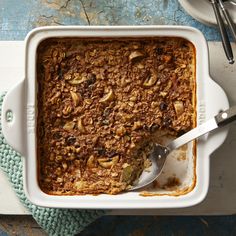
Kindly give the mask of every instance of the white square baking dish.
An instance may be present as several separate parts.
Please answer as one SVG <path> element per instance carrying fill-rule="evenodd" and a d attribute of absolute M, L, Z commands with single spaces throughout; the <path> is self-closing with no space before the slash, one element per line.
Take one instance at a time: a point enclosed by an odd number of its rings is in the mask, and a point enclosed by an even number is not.
<path fill-rule="evenodd" d="M 222 129 L 210 135 L 206 135 L 197 141 L 196 146 L 196 152 L 193 152 L 194 146 L 190 143 L 188 146 L 187 159 L 178 162 L 174 154 L 169 159 L 164 172 L 159 179 L 159 184 L 167 181 L 169 177 L 174 176 L 180 179 L 181 184 L 173 189 L 158 189 L 152 190 L 149 196 L 142 197 L 139 191 L 127 192 L 115 195 L 100 194 L 96 196 L 92 195 L 74 196 L 59 196 L 49 195 L 43 192 L 38 185 L 37 174 L 37 152 L 36 141 L 37 97 L 36 68 L 37 49 L 40 42 L 48 38 L 74 37 L 118 38 L 133 37 L 137 38 L 152 37 L 181 37 L 187 39 L 195 46 L 196 52 L 196 120 L 198 125 L 212 117 L 220 111 L 228 108 L 229 104 L 224 91 L 209 77 L 208 49 L 206 41 L 201 32 L 191 27 L 179 26 L 97 26 L 90 27 L 76 26 L 69 26 L 67 27 L 46 27 L 38 28 L 30 32 L 25 40 L 25 78 L 11 90 L 7 94 L 4 100 L 2 111 L 2 127 L 3 133 L 8 143 L 17 151 L 24 156 L 24 186 L 27 196 L 32 203 L 46 207 L 70 208 L 105 209 L 172 208 L 192 206 L 202 201 L 207 194 L 209 182 L 209 174 L 210 170 L 209 161 L 210 154 L 218 147 L 222 144 L 227 134 L 227 129 Z M 13 113 L 13 118 L 9 121 L 6 116 L 9 111 Z"/>

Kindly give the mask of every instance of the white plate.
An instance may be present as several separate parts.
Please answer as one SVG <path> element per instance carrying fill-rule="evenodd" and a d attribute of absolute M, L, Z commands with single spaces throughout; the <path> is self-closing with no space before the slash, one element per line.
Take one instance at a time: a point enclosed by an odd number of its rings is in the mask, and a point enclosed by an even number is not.
<path fill-rule="evenodd" d="M 179 2 L 184 9 L 194 18 L 202 23 L 209 25 L 216 25 L 216 21 L 213 9 L 209 0 L 197 0 L 199 1 L 193 0 L 179 0 Z M 236 23 L 236 6 L 228 2 L 227 1 L 224 5 L 228 10 L 234 22 Z"/>

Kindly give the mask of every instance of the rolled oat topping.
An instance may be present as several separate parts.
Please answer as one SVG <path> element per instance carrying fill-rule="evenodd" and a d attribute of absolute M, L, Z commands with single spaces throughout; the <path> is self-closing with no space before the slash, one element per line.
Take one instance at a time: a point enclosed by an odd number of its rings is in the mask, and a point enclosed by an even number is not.
<path fill-rule="evenodd" d="M 65 38 L 61 39 L 47 39 L 38 46 L 37 70 L 38 92 L 37 145 L 38 149 L 39 181 L 40 186 L 45 193 L 58 195 L 95 194 L 104 193 L 115 194 L 129 188 L 149 164 L 147 159 L 149 147 L 149 143 L 162 133 L 176 136 L 191 129 L 194 124 L 195 68 L 195 55 L 194 46 L 186 40 L 181 38 L 112 39 L 92 39 Z"/>

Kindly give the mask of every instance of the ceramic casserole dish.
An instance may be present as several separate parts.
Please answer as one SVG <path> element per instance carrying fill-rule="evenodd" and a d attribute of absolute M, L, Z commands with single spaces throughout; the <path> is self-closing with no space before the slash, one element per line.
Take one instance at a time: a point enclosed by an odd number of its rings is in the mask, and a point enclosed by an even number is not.
<path fill-rule="evenodd" d="M 144 190 L 128 192 L 124 192 L 114 195 L 105 194 L 93 195 L 51 195 L 43 192 L 39 186 L 38 180 L 37 151 L 37 115 L 38 117 L 37 100 L 38 89 L 37 80 L 37 50 L 40 43 L 49 38 L 90 38 L 102 39 L 106 38 L 113 39 L 163 37 L 177 37 L 185 39 L 192 43 L 195 48 L 195 56 L 196 66 L 195 70 L 196 94 L 196 125 L 202 123 L 212 117 L 220 111 L 228 108 L 229 104 L 226 96 L 223 90 L 209 77 L 208 47 L 205 39 L 201 32 L 191 27 L 179 26 L 97 26 L 90 27 L 74 26 L 64 27 L 44 27 L 35 29 L 28 34 L 25 40 L 25 78 L 11 90 L 7 94 L 4 100 L 2 110 L 2 128 L 4 136 L 9 144 L 23 156 L 24 168 L 24 184 L 25 192 L 30 201 L 35 204 L 46 207 L 71 208 L 109 209 L 148 208 L 177 208 L 191 206 L 197 204 L 203 200 L 207 194 L 209 183 L 209 175 L 210 169 L 209 162 L 210 154 L 221 145 L 226 137 L 227 133 L 227 129 L 222 129 L 210 135 L 206 135 L 196 142 L 189 143 L 184 149 L 175 152 L 169 157 L 162 175 L 158 179 L 158 183 L 150 188 Z M 183 151 L 186 152 L 185 158 L 181 158 Z M 13 116 L 9 120 L 9 112 Z"/>

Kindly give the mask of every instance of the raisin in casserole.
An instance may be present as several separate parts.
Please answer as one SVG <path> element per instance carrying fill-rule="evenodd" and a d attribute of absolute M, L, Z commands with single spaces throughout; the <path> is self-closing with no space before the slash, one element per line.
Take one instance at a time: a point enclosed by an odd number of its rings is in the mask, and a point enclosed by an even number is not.
<path fill-rule="evenodd" d="M 195 48 L 190 42 L 182 38 L 159 38 L 121 39 L 109 39 L 53 38 L 45 40 L 39 45 L 37 52 L 38 109 L 37 114 L 37 143 L 38 177 L 40 188 L 48 194 L 63 195 L 96 194 L 102 193 L 115 194 L 127 189 L 137 180 L 143 170 L 150 165 L 147 157 L 150 150 L 150 143 L 161 134 L 176 136 L 194 127 L 195 108 Z"/>

